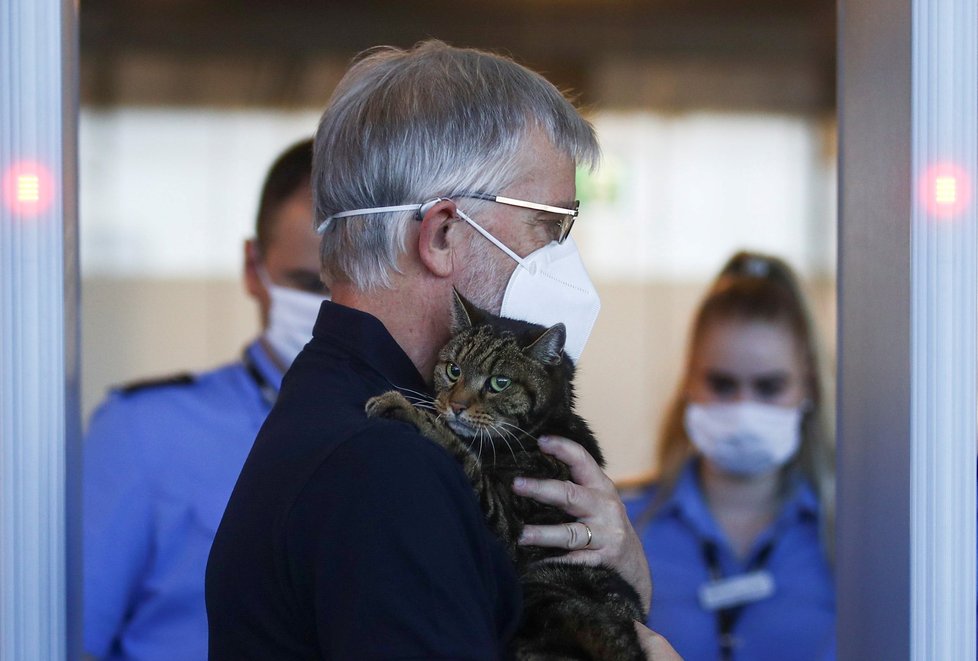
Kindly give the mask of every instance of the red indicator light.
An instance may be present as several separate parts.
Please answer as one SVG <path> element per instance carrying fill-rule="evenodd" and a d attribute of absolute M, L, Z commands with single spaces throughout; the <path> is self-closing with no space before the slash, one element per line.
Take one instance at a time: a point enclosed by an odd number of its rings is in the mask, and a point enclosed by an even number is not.
<path fill-rule="evenodd" d="M 957 179 L 952 176 L 939 176 L 935 178 L 934 203 L 940 206 L 955 204 L 957 199 Z"/>
<path fill-rule="evenodd" d="M 923 207 L 929 215 L 944 218 L 956 216 L 965 210 L 971 202 L 971 191 L 970 180 L 965 171 L 953 163 L 939 163 L 925 170 L 919 181 L 919 198 Z"/>
<path fill-rule="evenodd" d="M 36 175 L 18 175 L 16 183 L 16 199 L 18 203 L 37 203 L 40 199 L 40 188 L 39 177 Z"/>
<path fill-rule="evenodd" d="M 5 207 L 15 214 L 21 216 L 35 216 L 48 210 L 54 197 L 54 180 L 48 169 L 39 163 L 27 161 L 23 161 L 12 164 L 4 174 L 2 184 L 2 198 Z"/>

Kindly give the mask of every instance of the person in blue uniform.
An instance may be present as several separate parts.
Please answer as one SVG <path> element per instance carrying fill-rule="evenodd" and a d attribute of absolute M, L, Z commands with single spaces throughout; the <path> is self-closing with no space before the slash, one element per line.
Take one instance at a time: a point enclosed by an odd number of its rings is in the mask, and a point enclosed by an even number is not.
<path fill-rule="evenodd" d="M 565 322 L 570 355 L 579 356 L 598 312 L 598 301 L 569 232 L 575 215 L 575 166 L 593 164 L 599 152 L 592 128 L 549 82 L 507 58 L 429 40 L 411 49 L 376 48 L 354 63 L 336 89 L 316 132 L 313 185 L 324 277 L 331 283 L 333 298 L 320 312 L 311 341 L 297 358 L 241 472 L 216 535 L 207 566 L 206 591 L 211 659 L 499 659 L 521 617 L 521 592 L 511 560 L 486 523 L 476 497 L 457 461 L 410 425 L 364 415 L 367 399 L 396 387 L 411 397 L 427 397 L 438 351 L 450 336 L 453 287 L 483 308 L 544 323 Z M 569 464 L 573 481 L 524 481 L 513 484 L 516 492 L 562 507 L 577 519 L 567 525 L 527 527 L 520 543 L 569 549 L 567 560 L 616 566 L 647 601 L 650 591 L 647 563 L 614 486 L 585 451 L 566 439 L 551 439 L 540 446 Z M 673 658 L 662 639 L 635 623 L 657 659 Z"/>
<path fill-rule="evenodd" d="M 239 360 L 209 372 L 136 383 L 113 391 L 91 417 L 84 444 L 84 645 L 87 654 L 102 659 L 191 660 L 207 658 L 207 627 L 204 597 L 204 577 L 207 555 L 229 496 L 254 439 L 277 396 L 283 373 L 308 338 L 326 291 L 319 277 L 318 239 L 312 229 L 311 172 L 311 140 L 306 140 L 285 151 L 269 170 L 260 199 L 255 238 L 245 244 L 245 286 L 258 305 L 263 333 L 245 348 Z"/>
<path fill-rule="evenodd" d="M 728 262 L 698 308 L 693 322 L 688 358 L 675 400 L 667 411 L 658 447 L 659 480 L 625 495 L 625 504 L 645 547 L 656 588 L 648 625 L 666 637 L 685 660 L 803 660 L 824 658 L 834 635 L 835 602 L 831 564 L 834 491 L 832 436 L 815 332 L 794 274 L 783 260 L 743 251 Z"/>

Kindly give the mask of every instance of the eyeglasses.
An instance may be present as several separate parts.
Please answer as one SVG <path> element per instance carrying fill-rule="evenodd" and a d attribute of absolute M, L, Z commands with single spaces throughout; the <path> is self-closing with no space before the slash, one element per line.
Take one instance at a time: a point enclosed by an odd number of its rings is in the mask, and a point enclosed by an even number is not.
<path fill-rule="evenodd" d="M 484 193 L 464 193 L 456 196 L 489 201 L 506 205 L 551 213 L 560 216 L 554 221 L 559 229 L 557 243 L 563 243 L 569 235 L 579 212 L 580 200 L 575 200 L 573 209 L 563 208 L 496 195 Z"/>

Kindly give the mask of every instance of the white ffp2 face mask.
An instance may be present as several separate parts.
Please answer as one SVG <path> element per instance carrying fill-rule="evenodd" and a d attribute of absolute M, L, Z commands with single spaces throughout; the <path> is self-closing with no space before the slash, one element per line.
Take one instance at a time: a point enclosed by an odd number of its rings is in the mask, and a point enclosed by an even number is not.
<path fill-rule="evenodd" d="M 502 316 L 518 319 L 546 326 L 564 323 L 567 335 L 564 350 L 575 362 L 579 359 L 600 310 L 600 299 L 587 273 L 573 239 L 569 237 L 562 243 L 553 242 L 522 258 L 487 231 L 456 206 L 456 211 L 461 218 L 514 260 L 518 265 L 507 284 L 500 312 Z M 426 203 L 365 208 L 334 213 L 324 220 L 316 230 L 321 233 L 333 219 L 399 211 L 416 211 L 420 219 L 426 206 L 442 199 L 436 198 Z"/>
<path fill-rule="evenodd" d="M 500 311 L 500 315 L 546 326 L 562 323 L 566 326 L 567 337 L 564 350 L 574 361 L 578 360 L 600 312 L 600 298 L 587 273 L 574 240 L 570 236 L 562 243 L 552 242 L 522 258 L 506 246 L 462 211 L 457 209 L 459 216 L 518 263 L 507 284 Z"/>
<path fill-rule="evenodd" d="M 748 401 L 733 403 L 699 404 L 691 403 L 687 405 L 684 417 L 685 428 L 690 439 L 699 452 L 718 467 L 731 473 L 743 475 L 760 475 L 781 467 L 796 454 L 800 446 L 802 407 L 785 407 Z"/>
<path fill-rule="evenodd" d="M 264 333 L 265 338 L 286 366 L 290 365 L 304 346 L 312 338 L 312 331 L 319 313 L 322 302 L 330 297 L 273 284 L 263 268 L 258 268 L 259 276 L 270 297 L 269 323 Z"/>

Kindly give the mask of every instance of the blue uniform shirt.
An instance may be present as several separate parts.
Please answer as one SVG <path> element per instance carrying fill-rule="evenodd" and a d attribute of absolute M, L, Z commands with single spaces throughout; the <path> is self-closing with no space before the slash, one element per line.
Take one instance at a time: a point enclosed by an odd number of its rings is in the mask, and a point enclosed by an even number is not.
<path fill-rule="evenodd" d="M 735 642 L 733 658 L 739 661 L 769 661 L 822 659 L 834 635 L 835 600 L 833 578 L 819 541 L 818 501 L 808 483 L 798 482 L 772 526 L 761 534 L 745 561 L 738 560 L 703 498 L 693 460 L 685 468 L 672 495 L 650 519 L 647 513 L 657 488 L 653 485 L 624 498 L 627 511 L 641 538 L 650 565 L 654 590 L 648 627 L 665 637 L 686 661 L 714 661 L 720 657 L 717 615 L 700 605 L 699 588 L 710 581 L 711 571 L 705 546 L 715 547 L 715 567 L 724 578 L 741 574 L 761 564 L 774 578 L 773 595 L 743 606 L 732 628 Z"/>
<path fill-rule="evenodd" d="M 204 596 L 204 577 L 207 556 L 230 493 L 281 380 L 281 375 L 257 341 L 246 349 L 244 360 L 191 378 L 115 390 L 92 416 L 84 444 L 83 529 L 84 555 L 84 650 L 100 658 L 181 661 L 207 659 L 207 627 Z"/>
<path fill-rule="evenodd" d="M 489 530 L 475 494 L 458 462 L 437 444 L 421 436 L 412 425 L 364 415 L 364 403 L 371 397 L 396 387 L 423 393 L 428 388 L 414 365 L 376 317 L 335 303 L 324 303 L 310 341 L 295 360 L 283 382 L 281 394 L 255 442 L 235 486 L 212 547 L 205 580 L 212 661 L 327 659 L 367 661 L 373 659 L 498 659 L 520 618 L 520 591 L 515 569 L 502 544 Z"/>

